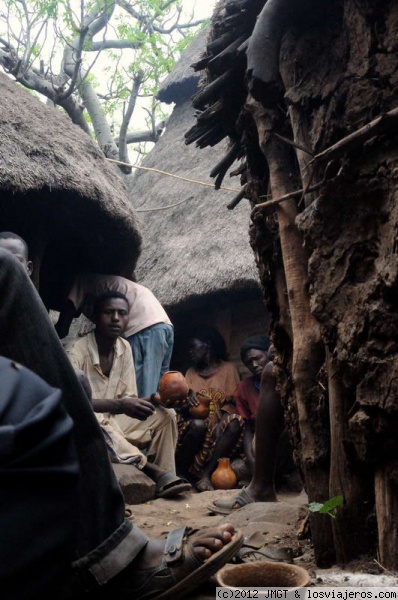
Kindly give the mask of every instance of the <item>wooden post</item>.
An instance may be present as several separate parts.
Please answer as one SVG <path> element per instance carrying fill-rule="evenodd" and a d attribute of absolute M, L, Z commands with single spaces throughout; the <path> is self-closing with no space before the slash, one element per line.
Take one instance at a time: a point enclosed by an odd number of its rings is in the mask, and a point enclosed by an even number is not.
<path fill-rule="evenodd" d="M 317 434 L 319 429 L 319 415 L 312 404 L 316 387 L 316 376 L 324 361 L 324 355 L 319 324 L 311 313 L 308 286 L 308 258 L 302 235 L 295 222 L 298 211 L 295 200 L 288 200 L 276 208 L 285 278 L 288 295 L 293 339 L 292 377 L 293 387 L 293 396 L 297 409 L 301 441 L 301 457 L 306 489 L 310 502 L 325 502 L 329 496 L 329 465 L 320 447 Z M 261 149 L 268 163 L 272 196 L 279 197 L 292 191 L 293 185 L 289 175 L 292 170 L 290 148 L 274 136 L 270 136 L 268 132 L 277 129 L 279 114 L 275 111 L 265 109 L 251 98 L 246 105 L 252 114 L 257 127 Z M 312 514 L 310 518 L 312 535 L 316 560 L 319 566 L 329 566 L 334 560 L 333 538 L 331 524 L 320 515 Z"/>
<path fill-rule="evenodd" d="M 347 393 L 342 383 L 339 369 L 329 354 L 327 358 L 330 425 L 331 452 L 330 465 L 330 484 L 329 494 L 330 498 L 340 495 L 344 495 L 344 505 L 338 508 L 336 518 L 333 524 L 333 530 L 337 561 L 344 563 L 357 557 L 368 549 L 369 543 L 369 538 L 366 526 L 368 516 L 373 508 L 373 501 L 371 483 L 371 476 L 367 478 L 364 473 L 359 473 L 353 462 L 347 455 L 347 448 L 349 443 L 348 418 L 349 408 L 347 398 Z"/>
<path fill-rule="evenodd" d="M 378 532 L 379 560 L 384 568 L 396 570 L 398 567 L 398 522 L 397 518 L 398 512 L 398 484 L 392 473 L 398 473 L 398 461 L 393 464 L 385 466 L 378 469 L 375 474 L 375 500 Z"/>

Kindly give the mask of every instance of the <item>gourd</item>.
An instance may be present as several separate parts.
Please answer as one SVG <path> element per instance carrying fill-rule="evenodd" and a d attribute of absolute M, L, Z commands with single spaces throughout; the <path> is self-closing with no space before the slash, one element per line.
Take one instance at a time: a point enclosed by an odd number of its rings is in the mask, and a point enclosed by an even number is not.
<path fill-rule="evenodd" d="M 198 419 L 205 419 L 209 416 L 210 408 L 211 397 L 200 393 L 194 394 L 199 402 L 199 405 L 195 406 L 191 406 L 189 410 L 191 416 Z"/>
<path fill-rule="evenodd" d="M 211 477 L 211 483 L 215 489 L 231 489 L 237 487 L 237 478 L 235 474 L 230 465 L 230 458 L 220 458 L 218 461 L 218 465 L 216 469 L 213 473 Z"/>
<path fill-rule="evenodd" d="M 159 391 L 160 399 L 162 404 L 172 404 L 176 402 L 180 402 L 186 398 L 189 391 L 189 387 L 182 373 L 175 371 L 167 371 L 162 377 L 159 384 Z"/>

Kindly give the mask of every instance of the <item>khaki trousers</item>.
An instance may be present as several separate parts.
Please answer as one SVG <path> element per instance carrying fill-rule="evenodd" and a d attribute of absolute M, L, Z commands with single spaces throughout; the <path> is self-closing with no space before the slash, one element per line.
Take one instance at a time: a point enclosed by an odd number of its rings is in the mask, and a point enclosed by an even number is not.
<path fill-rule="evenodd" d="M 137 449 L 139 454 L 145 459 L 144 463 L 145 465 L 147 460 L 165 470 L 175 474 L 175 453 L 177 441 L 177 434 L 176 414 L 174 410 L 161 407 L 157 407 L 152 415 L 144 421 L 140 421 L 129 417 L 125 415 L 118 415 L 112 416 L 123 433 L 125 440 Z M 146 455 L 145 457 L 140 450 L 144 450 Z"/>

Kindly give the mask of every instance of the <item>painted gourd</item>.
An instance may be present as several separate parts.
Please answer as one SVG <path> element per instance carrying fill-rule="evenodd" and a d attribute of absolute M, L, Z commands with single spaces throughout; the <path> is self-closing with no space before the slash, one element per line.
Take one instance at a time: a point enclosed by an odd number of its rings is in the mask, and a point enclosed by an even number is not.
<path fill-rule="evenodd" d="M 189 387 L 182 373 L 175 371 L 167 371 L 162 377 L 159 384 L 159 394 L 162 403 L 170 402 L 171 403 L 184 400 L 187 396 L 189 391 Z"/>
<path fill-rule="evenodd" d="M 189 411 L 191 416 L 197 419 L 205 419 L 209 416 L 210 408 L 211 397 L 197 392 L 196 397 L 199 402 L 199 405 L 190 407 Z"/>
<path fill-rule="evenodd" d="M 218 467 L 213 473 L 211 477 L 211 483 L 215 489 L 231 489 L 237 487 L 237 478 L 235 474 L 230 465 L 230 458 L 220 458 L 218 461 Z"/>

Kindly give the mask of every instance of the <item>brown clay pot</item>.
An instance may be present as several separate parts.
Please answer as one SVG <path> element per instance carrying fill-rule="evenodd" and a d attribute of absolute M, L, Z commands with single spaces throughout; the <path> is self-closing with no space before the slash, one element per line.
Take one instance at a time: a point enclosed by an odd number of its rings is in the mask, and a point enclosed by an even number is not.
<path fill-rule="evenodd" d="M 263 560 L 235 565 L 225 565 L 216 575 L 217 582 L 219 586 L 228 588 L 230 590 L 240 590 L 249 587 L 279 587 L 288 588 L 291 596 L 293 591 L 307 586 L 310 581 L 310 576 L 307 570 L 296 565 L 276 562 L 266 562 Z"/>
<path fill-rule="evenodd" d="M 199 402 L 199 405 L 190 407 L 189 411 L 191 416 L 198 419 L 205 419 L 209 416 L 211 397 L 197 392 L 196 397 Z"/>
<path fill-rule="evenodd" d="M 189 391 L 189 387 L 182 373 L 175 371 L 167 371 L 162 377 L 159 384 L 159 394 L 162 403 L 172 402 L 171 403 L 183 400 L 187 397 Z"/>
<path fill-rule="evenodd" d="M 211 483 L 215 489 L 231 489 L 237 487 L 237 478 L 235 474 L 230 465 L 230 458 L 220 458 L 218 461 L 218 467 L 213 473 L 211 477 Z"/>

